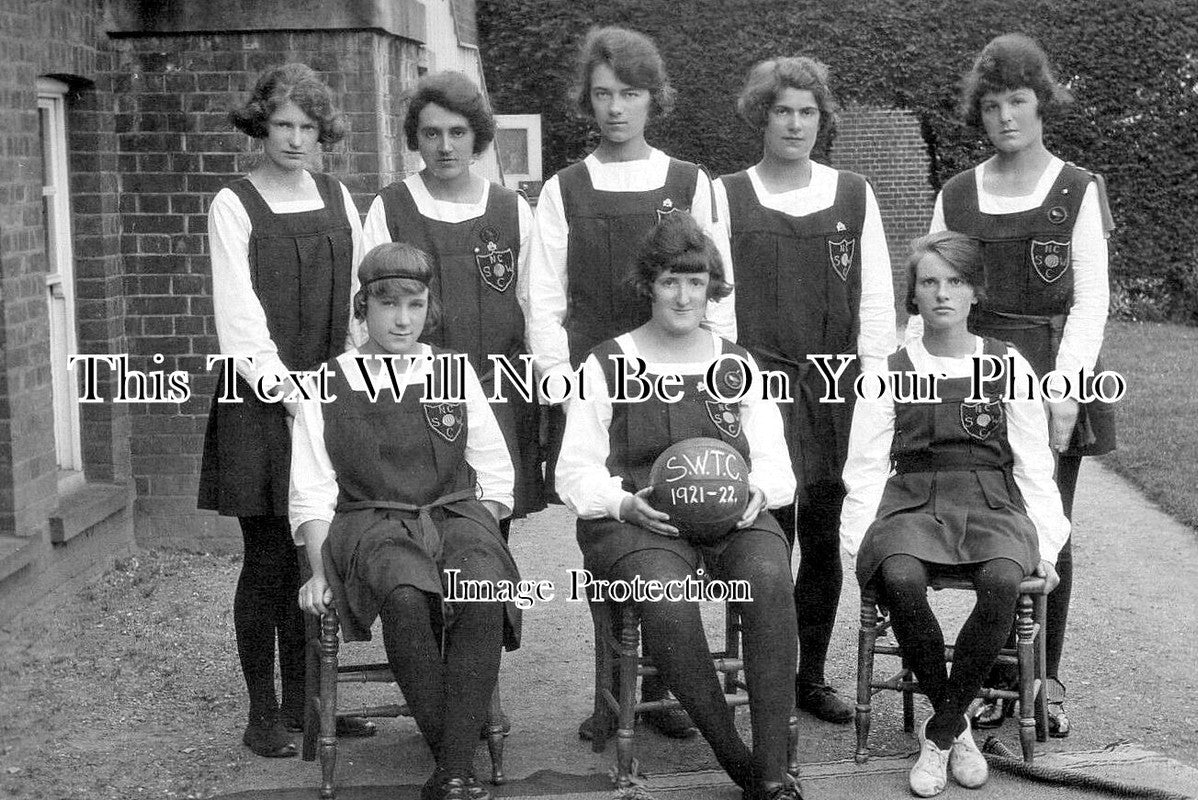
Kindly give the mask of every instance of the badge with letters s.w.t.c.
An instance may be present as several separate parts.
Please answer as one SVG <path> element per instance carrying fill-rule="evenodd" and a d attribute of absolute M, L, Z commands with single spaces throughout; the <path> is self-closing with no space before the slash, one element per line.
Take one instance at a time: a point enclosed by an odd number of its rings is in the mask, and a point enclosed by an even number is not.
<path fill-rule="evenodd" d="M 1046 283 L 1054 283 L 1069 270 L 1071 243 L 1052 240 L 1041 240 L 1033 239 L 1030 245 L 1030 255 L 1034 269 L 1041 279 Z"/>
<path fill-rule="evenodd" d="M 710 419 L 720 431 L 730 437 L 736 438 L 741 432 L 741 423 L 738 406 L 734 404 L 705 400 L 705 406 Z"/>
<path fill-rule="evenodd" d="M 986 402 L 976 403 L 962 403 L 960 407 L 960 419 L 962 427 L 970 437 L 982 441 L 987 440 L 1002 423 L 1004 419 L 1004 410 L 1000 399 Z"/>
<path fill-rule="evenodd" d="M 851 269 L 857 244 L 857 239 L 843 236 L 838 239 L 829 239 L 827 242 L 830 264 L 833 270 L 842 281 L 846 282 Z"/>
<path fill-rule="evenodd" d="M 454 442 L 461 433 L 464 423 L 464 403 L 424 403 L 423 408 L 427 424 L 432 430 L 448 442 Z"/>
<path fill-rule="evenodd" d="M 516 260 L 511 247 L 500 249 L 500 235 L 495 228 L 488 226 L 479 231 L 479 236 L 483 243 L 483 247 L 474 247 L 476 263 L 481 277 L 486 284 L 498 292 L 505 292 L 514 280 L 516 273 Z"/>

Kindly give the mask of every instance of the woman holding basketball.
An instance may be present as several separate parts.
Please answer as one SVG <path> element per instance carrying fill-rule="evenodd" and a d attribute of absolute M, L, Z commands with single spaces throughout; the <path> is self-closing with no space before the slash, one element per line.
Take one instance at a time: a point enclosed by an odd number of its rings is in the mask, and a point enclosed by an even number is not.
<path fill-rule="evenodd" d="M 744 628 L 745 668 L 751 691 L 753 745 L 751 753 L 737 732 L 712 666 L 697 603 L 661 601 L 639 603 L 644 645 L 666 681 L 712 747 L 719 762 L 750 800 L 799 799 L 799 788 L 787 774 L 787 723 L 795 702 L 793 690 L 796 644 L 787 540 L 769 511 L 791 501 L 795 485 L 776 404 L 748 394 L 738 402 L 724 402 L 707 391 L 705 377 L 714 360 L 729 354 L 712 372 L 718 396 L 730 397 L 749 380 L 760 387 L 761 375 L 746 351 L 700 327 L 708 303 L 728 294 L 720 256 L 691 215 L 678 211 L 665 217 L 652 231 L 636 261 L 632 281 L 637 293 L 649 302 L 650 318 L 638 327 L 593 348 L 584 365 L 584 396 L 572 398 L 556 478 L 562 500 L 578 515 L 577 534 L 586 568 L 598 577 L 616 580 L 686 580 L 700 564 L 715 578 L 748 580 L 754 601 L 737 604 Z M 722 537 L 697 544 L 649 503 L 651 465 L 669 445 L 694 437 L 718 438 L 738 450 L 750 465 L 750 499 L 744 512 Z M 670 375 L 681 399 L 673 403 L 653 396 L 638 402 L 614 402 L 616 373 L 612 355 L 643 359 L 647 376 Z"/>
<path fill-rule="evenodd" d="M 1097 372 L 1109 301 L 1106 204 L 1097 177 L 1054 156 L 1044 144 L 1044 124 L 1073 99 L 1053 76 L 1046 54 L 1033 40 L 1019 33 L 995 37 L 982 51 L 964 82 L 962 111 L 968 123 L 983 130 L 996 148 L 992 158 L 948 180 L 936 202 L 930 231 L 953 230 L 971 235 L 981 241 L 985 294 L 970 319 L 971 331 L 1013 343 L 1040 376 L 1055 369 L 1073 378 L 1080 371 Z M 1112 407 L 1101 402 L 1081 406 L 1073 399 L 1048 404 L 1052 448 L 1057 452 L 1056 479 L 1066 514 L 1070 517 L 1082 457 L 1107 453 L 1116 447 Z M 1071 728 L 1063 707 L 1065 690 L 1058 678 L 1072 584 L 1071 544 L 1067 540 L 1058 560 L 1061 583 L 1048 600 L 1047 672 L 1046 691 L 1049 704 L 1049 735 L 1067 737 Z M 990 702 L 978 713 L 978 727 L 993 727 L 1001 723 L 1003 711 Z M 921 324 L 914 316 L 908 338 L 918 334 Z"/>

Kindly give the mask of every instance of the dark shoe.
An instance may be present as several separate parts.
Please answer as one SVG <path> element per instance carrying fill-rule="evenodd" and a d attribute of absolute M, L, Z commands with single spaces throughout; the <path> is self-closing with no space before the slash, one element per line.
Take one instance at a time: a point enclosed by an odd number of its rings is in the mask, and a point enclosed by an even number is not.
<path fill-rule="evenodd" d="M 854 716 L 854 707 L 840 698 L 832 687 L 828 685 L 800 681 L 796 679 L 796 696 L 798 708 L 809 713 L 824 721 L 837 724 L 846 724 L 852 721 Z"/>
<path fill-rule="evenodd" d="M 336 721 L 336 734 L 338 738 L 365 738 L 373 736 L 377 733 L 377 726 L 372 722 L 361 717 L 353 716 L 337 716 Z M 295 733 L 303 732 L 304 728 L 302 720 L 297 720 L 293 718 L 287 718 L 284 723 L 285 730 Z"/>
<path fill-rule="evenodd" d="M 759 787 L 752 791 L 746 789 L 742 793 L 742 800 L 803 800 L 799 780 L 788 775 L 785 783 L 763 787 Z"/>
<path fill-rule="evenodd" d="M 689 715 L 684 709 L 677 707 L 676 708 L 652 710 L 641 713 L 640 717 L 646 726 L 669 738 L 680 739 L 688 739 L 694 737 L 698 731 Z"/>
<path fill-rule="evenodd" d="M 581 740 L 588 741 L 593 741 L 595 737 L 595 718 L 593 714 L 586 718 L 579 724 L 578 735 Z M 608 739 L 614 734 L 617 723 L 615 719 L 611 718 L 610 726 L 607 732 Z"/>
<path fill-rule="evenodd" d="M 510 734 L 511 724 L 509 719 L 506 714 L 501 713 L 496 721 L 502 735 L 506 737 Z M 480 730 L 480 739 L 484 740 L 489 738 L 491 726 L 490 722 L 488 721 L 483 723 Z"/>
<path fill-rule="evenodd" d="M 1064 710 L 1063 705 L 1065 698 L 1065 687 L 1056 678 L 1049 678 L 1046 682 L 1045 687 L 1047 707 L 1048 727 L 1048 736 L 1055 738 L 1067 738 L 1071 732 L 1070 722 Z"/>
<path fill-rule="evenodd" d="M 448 777 L 438 771 L 422 787 L 420 796 L 421 800 L 493 800 L 493 795 L 471 776 L 456 776 Z"/>
<path fill-rule="evenodd" d="M 277 717 L 268 716 L 255 718 L 247 726 L 243 734 L 243 743 L 258 756 L 269 758 L 285 758 L 297 755 L 297 749 L 291 737 Z"/>
<path fill-rule="evenodd" d="M 980 704 L 974 712 L 971 721 L 972 729 L 995 729 L 1001 727 L 1005 718 L 1013 717 L 1015 705 L 1014 700 L 986 700 Z"/>

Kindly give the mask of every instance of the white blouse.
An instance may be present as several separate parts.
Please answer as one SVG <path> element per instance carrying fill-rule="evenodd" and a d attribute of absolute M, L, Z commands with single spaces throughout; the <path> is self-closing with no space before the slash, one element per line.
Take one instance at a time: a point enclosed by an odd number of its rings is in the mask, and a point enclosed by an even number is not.
<path fill-rule="evenodd" d="M 1085 191 L 1073 229 L 1071 241 L 1071 259 L 1074 291 L 1073 300 L 1063 332 L 1054 368 L 1069 375 L 1076 375 L 1079 370 L 1093 370 L 1102 345 L 1109 304 L 1108 247 L 1100 209 L 1096 182 L 1091 182 Z M 979 210 L 983 213 L 995 215 L 1018 213 L 1040 208 L 1064 166 L 1062 159 L 1053 157 L 1031 194 L 1014 197 L 994 195 L 983 190 L 983 175 L 988 161 L 974 167 Z M 929 234 L 946 230 L 942 193 L 936 199 Z M 908 321 L 906 336 L 907 341 L 922 335 L 922 318 L 913 314 Z"/>
<path fill-rule="evenodd" d="M 323 404 L 317 400 L 300 401 L 292 432 L 292 447 L 289 502 L 289 516 L 295 543 L 303 545 L 297 529 L 308 520 L 332 521 L 338 497 L 337 476 L 325 446 Z M 510 514 L 513 506 L 514 469 L 502 434 L 473 368 L 464 360 L 467 419 L 465 458 L 477 475 L 476 493 L 480 500 L 494 501 L 502 507 L 501 517 Z M 365 391 L 366 384 L 353 358 L 359 351 L 355 349 L 337 357 L 337 364 L 353 391 Z M 397 368 L 396 373 L 402 385 L 419 392 L 431 366 L 428 361 L 417 361 L 411 370 Z M 378 402 L 392 402 L 389 384 L 380 397 Z M 431 356 L 432 350 L 427 344 L 421 344 L 421 356 Z"/>
<path fill-rule="evenodd" d="M 1007 418 L 1007 436 L 1014 458 L 1013 475 L 1025 502 L 1027 513 L 1037 532 L 1041 558 L 1055 563 L 1059 551 L 1069 537 L 1070 524 L 1063 512 L 1058 489 L 1053 479 L 1054 459 L 1049 444 L 1047 420 L 1042 401 L 1038 399 L 1003 400 Z M 848 455 L 843 477 L 848 492 L 842 509 L 840 533 L 843 548 L 855 558 L 868 527 L 875 519 L 891 469 L 890 451 L 895 429 L 894 400 L 888 392 L 879 399 L 857 399 L 850 434 Z M 938 357 L 927 353 L 921 338 L 907 344 L 908 352 L 916 372 L 951 378 L 970 377 L 975 358 L 983 354 L 983 339 L 976 337 L 975 355 L 967 357 Z M 1016 350 L 1008 348 L 1008 354 L 1013 356 L 1018 385 L 1034 374 L 1029 363 Z"/>
<path fill-rule="evenodd" d="M 882 370 L 885 366 L 885 360 L 896 348 L 896 321 L 894 292 L 888 246 L 877 201 L 872 187 L 866 186 L 866 208 L 861 240 L 861 294 L 858 311 L 859 329 L 857 352 L 864 370 Z M 839 179 L 839 171 L 813 161 L 809 186 L 780 193 L 769 193 L 762 182 L 756 166 L 747 169 L 758 203 L 766 208 L 798 219 L 824 210 L 834 205 Z M 722 178 L 715 181 L 713 191 L 719 225 L 726 240 L 731 237 L 730 212 L 726 189 Z"/>
<path fill-rule="evenodd" d="M 222 355 L 252 356 L 252 366 L 239 360 L 236 364 L 237 373 L 252 385 L 261 377 L 265 388 L 273 388 L 287 376 L 287 370 L 279 356 L 277 346 L 271 338 L 264 310 L 253 288 L 249 265 L 249 242 L 252 230 L 251 218 L 237 196 L 230 188 L 223 188 L 215 196 L 208 212 L 209 249 L 213 276 L 213 297 L 217 334 Z M 352 299 L 358 288 L 358 265 L 364 252 L 361 222 L 354 202 L 347 188 L 341 184 L 344 215 L 351 228 L 353 244 L 352 276 L 349 294 L 344 298 L 346 313 L 351 316 L 346 347 L 353 347 Z M 301 213 L 323 208 L 321 199 L 297 200 L 268 202 L 271 211 L 277 214 Z M 306 180 L 314 187 L 316 182 L 309 173 Z"/>
<path fill-rule="evenodd" d="M 610 451 L 609 429 L 612 419 L 612 402 L 602 368 L 597 358 L 593 354 L 583 363 L 584 398 L 576 397 L 570 400 L 564 439 L 555 474 L 557 492 L 565 504 L 584 520 L 610 517 L 618 520 L 621 503 L 630 494 L 622 488 L 622 476 L 609 474 L 606 464 Z M 793 501 L 796 483 L 784 435 L 781 415 L 774 401 L 761 399 L 760 392 L 755 390 L 740 401 L 741 427 L 748 442 L 751 466 L 749 482 L 763 490 L 768 508 L 778 508 Z M 711 361 L 683 363 L 647 363 L 648 370 L 655 374 L 669 374 L 702 379 Z M 629 357 L 640 356 L 630 333 L 615 338 L 621 349 Z M 763 380 L 756 364 L 750 360 L 753 387 L 762 387 Z M 712 333 L 714 358 L 723 352 L 721 339 Z"/>
<path fill-rule="evenodd" d="M 570 373 L 568 337 L 564 325 L 568 301 L 567 255 L 569 223 L 565 216 L 559 177 L 555 174 L 545 184 L 539 197 L 536 212 L 536 231 L 533 238 L 530 277 L 531 307 L 527 316 L 528 342 L 540 374 Z M 670 158 L 660 150 L 652 149 L 647 159 L 624 162 L 601 162 L 592 154 L 583 161 L 596 190 L 611 192 L 646 192 L 665 186 Z M 713 220 L 711 186 L 706 176 L 700 173 L 689 212 L 716 246 L 724 262 L 726 282 L 734 283 L 727 237 Z M 736 337 L 734 297 L 730 296 L 721 301 L 708 303 L 706 320 L 712 331 L 734 342 Z"/>
<path fill-rule="evenodd" d="M 417 173 L 404 179 L 404 184 L 412 194 L 418 212 L 428 219 L 449 224 L 457 224 L 481 217 L 486 211 L 492 184 L 486 180 L 481 197 L 475 203 L 461 203 L 436 199 L 429 192 L 421 175 Z M 517 195 L 519 254 L 517 265 L 515 289 L 517 301 L 526 318 L 529 313 L 529 264 L 535 220 L 531 208 L 523 196 Z M 381 197 L 376 196 L 372 202 L 364 223 L 364 247 L 366 252 L 378 245 L 392 241 L 386 218 L 385 207 Z"/>

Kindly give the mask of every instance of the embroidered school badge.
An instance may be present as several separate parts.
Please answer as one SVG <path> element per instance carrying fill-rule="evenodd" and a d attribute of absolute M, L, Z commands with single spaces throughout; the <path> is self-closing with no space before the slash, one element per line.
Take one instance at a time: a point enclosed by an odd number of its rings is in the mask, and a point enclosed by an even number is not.
<path fill-rule="evenodd" d="M 464 422 L 464 414 L 463 403 L 425 403 L 423 408 L 427 424 L 431 429 L 448 442 L 454 442 L 462 431 Z"/>
<path fill-rule="evenodd" d="M 857 242 L 856 238 L 843 237 L 837 240 L 828 240 L 827 245 L 831 267 L 841 280 L 846 282 L 851 268 Z"/>
<path fill-rule="evenodd" d="M 962 403 L 960 407 L 960 418 L 962 427 L 972 438 L 983 441 L 988 439 L 1004 420 L 1004 411 L 1000 400 L 978 403 Z"/>
<path fill-rule="evenodd" d="M 705 404 L 708 415 L 711 420 L 722 433 L 734 438 L 740 434 L 741 426 L 738 407 L 730 404 L 707 400 Z"/>
<path fill-rule="evenodd" d="M 660 207 L 656 210 L 657 222 L 660 223 L 665 217 L 674 212 L 676 208 L 670 198 L 666 198 L 662 202 Z"/>
<path fill-rule="evenodd" d="M 1066 242 L 1033 240 L 1030 246 L 1030 253 L 1034 269 L 1043 281 L 1047 283 L 1054 283 L 1068 270 L 1070 263 L 1070 243 Z"/>
<path fill-rule="evenodd" d="M 494 228 L 487 226 L 478 233 L 486 248 L 475 247 L 475 260 L 482 280 L 489 286 L 500 293 L 504 292 L 513 282 L 516 272 L 515 258 L 511 248 L 499 249 L 499 233 Z"/>

